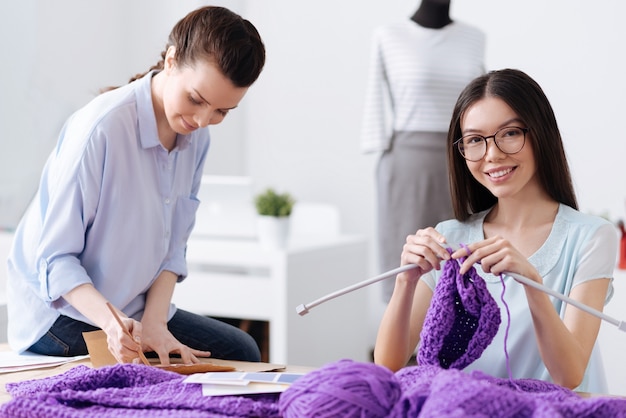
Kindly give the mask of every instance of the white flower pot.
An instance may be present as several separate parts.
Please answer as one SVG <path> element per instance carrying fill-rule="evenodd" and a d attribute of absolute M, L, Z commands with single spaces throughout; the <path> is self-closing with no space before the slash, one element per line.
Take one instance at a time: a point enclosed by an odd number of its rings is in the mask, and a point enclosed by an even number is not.
<path fill-rule="evenodd" d="M 262 247 L 273 250 L 286 248 L 289 235 L 289 227 L 290 217 L 279 217 L 258 215 L 257 220 L 257 225 L 258 239 Z"/>

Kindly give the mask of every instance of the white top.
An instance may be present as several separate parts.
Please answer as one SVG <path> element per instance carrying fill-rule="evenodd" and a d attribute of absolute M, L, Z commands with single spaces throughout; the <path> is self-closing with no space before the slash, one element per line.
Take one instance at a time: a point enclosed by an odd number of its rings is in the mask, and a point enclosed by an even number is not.
<path fill-rule="evenodd" d="M 567 296 L 575 286 L 588 281 L 601 278 L 611 278 L 611 284 L 607 294 L 606 303 L 612 298 L 613 290 L 612 282 L 618 249 L 618 235 L 614 225 L 602 218 L 581 213 L 565 205 L 560 205 L 551 233 L 545 242 L 529 259 L 542 277 L 544 285 Z M 523 286 L 507 275 L 504 279 L 506 289 L 504 297 L 511 315 L 511 324 L 506 342 L 513 379 L 532 378 L 551 381 L 549 374 L 540 357 L 531 316 Z M 504 339 L 508 320 L 506 308 L 501 300 L 502 286 L 499 276 L 485 273 L 477 263 L 476 272 L 486 280 L 488 289 L 501 309 L 501 323 L 498 333 L 479 359 L 466 368 L 466 370 L 480 370 L 495 377 L 508 378 L 504 348 Z M 472 216 L 465 224 L 452 219 L 441 223 L 435 228 L 445 236 L 450 244 L 468 244 L 485 239 L 483 231 L 483 222 L 488 210 Z M 583 382 L 576 390 L 594 393 L 607 393 L 607 385 L 598 347 L 596 342 Z M 422 278 L 432 289 L 442 270 L 432 272 Z M 557 312 L 563 318 L 567 304 L 559 299 L 551 298 Z"/>
<path fill-rule="evenodd" d="M 377 28 L 373 36 L 361 139 L 362 152 L 384 151 L 389 148 L 391 131 L 410 131 L 447 132 L 454 105 L 462 89 L 474 78 L 484 73 L 485 34 L 478 29 L 460 22 L 454 22 L 440 29 L 425 28 L 409 20 Z"/>

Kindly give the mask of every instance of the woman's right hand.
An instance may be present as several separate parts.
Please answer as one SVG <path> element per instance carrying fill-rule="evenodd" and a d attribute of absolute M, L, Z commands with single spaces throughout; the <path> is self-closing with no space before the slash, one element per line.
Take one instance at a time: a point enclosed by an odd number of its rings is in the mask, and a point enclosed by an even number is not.
<path fill-rule="evenodd" d="M 384 366 L 395 372 L 405 366 L 411 354 L 415 352 L 426 313 L 432 297 L 432 292 L 426 283 L 420 283 L 420 277 L 434 269 L 441 270 L 441 261 L 451 259 L 450 255 L 445 247 L 446 239 L 433 228 L 429 227 L 425 229 L 420 229 L 413 235 L 408 236 L 401 255 L 401 265 L 416 264 L 417 268 L 409 269 L 397 275 L 393 293 L 386 308 L 380 324 L 375 346 L 374 359 L 377 364 Z"/>
<path fill-rule="evenodd" d="M 111 321 L 104 330 L 107 335 L 107 339 L 108 349 L 118 362 L 123 363 L 128 363 L 137 362 L 139 358 L 139 351 L 142 350 L 141 339 L 142 327 L 141 323 L 131 318 L 125 317 L 118 314 L 122 322 L 131 335 L 130 337 L 120 326 L 116 321 Z"/>
<path fill-rule="evenodd" d="M 65 300 L 106 333 L 107 337 L 107 342 L 109 350 L 118 362 L 130 363 L 139 358 L 139 350 L 141 350 L 141 340 L 142 328 L 141 323 L 129 318 L 120 311 L 116 309 L 117 314 L 124 325 L 133 337 L 129 337 L 118 323 L 116 319 L 112 314 L 109 307 L 107 307 L 108 301 L 91 283 L 85 283 L 73 289 L 63 296 Z"/>
<path fill-rule="evenodd" d="M 439 270 L 441 267 L 441 261 L 450 259 L 450 255 L 444 246 L 446 242 L 445 237 L 431 227 L 427 228 L 418 230 L 416 234 L 407 236 L 401 256 L 401 265 L 414 264 L 419 267 L 415 269 L 411 269 L 399 274 L 398 278 L 411 281 L 417 281 L 423 274 L 427 273 L 433 269 Z"/>

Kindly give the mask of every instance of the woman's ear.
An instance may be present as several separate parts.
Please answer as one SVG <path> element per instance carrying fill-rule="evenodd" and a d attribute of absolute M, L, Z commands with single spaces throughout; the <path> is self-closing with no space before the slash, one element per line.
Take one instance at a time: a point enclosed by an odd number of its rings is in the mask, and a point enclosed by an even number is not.
<path fill-rule="evenodd" d="M 164 61 L 164 70 L 168 73 L 172 71 L 172 69 L 176 67 L 176 50 L 175 46 L 169 46 L 166 52 L 166 55 Z"/>

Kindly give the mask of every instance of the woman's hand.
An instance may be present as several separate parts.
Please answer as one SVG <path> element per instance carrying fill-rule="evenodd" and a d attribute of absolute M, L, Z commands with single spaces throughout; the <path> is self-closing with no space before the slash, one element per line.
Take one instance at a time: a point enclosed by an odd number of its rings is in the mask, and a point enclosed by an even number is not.
<path fill-rule="evenodd" d="M 509 241 L 499 236 L 495 236 L 466 246 L 468 248 L 462 248 L 453 252 L 452 259 L 460 259 L 466 257 L 461 266 L 460 273 L 464 275 L 475 263 L 479 263 L 484 271 L 497 276 L 503 273 L 508 272 L 517 273 L 541 284 L 543 281 L 536 269 Z M 468 249 L 470 253 L 468 256 Z"/>
<path fill-rule="evenodd" d="M 128 335 L 116 321 L 109 322 L 107 326 L 103 328 L 107 336 L 107 341 L 108 349 L 118 362 L 123 363 L 129 363 L 138 361 L 139 357 L 139 352 L 142 348 L 141 342 L 142 326 L 139 322 L 127 317 L 118 314 L 122 323 L 129 332 L 131 336 Z"/>
<path fill-rule="evenodd" d="M 186 364 L 199 363 L 198 357 L 210 357 L 211 353 L 207 351 L 195 350 L 179 342 L 171 333 L 167 328 L 166 324 L 159 324 L 144 320 L 142 324 L 143 326 L 142 344 L 146 351 L 153 351 L 157 354 L 162 365 L 170 365 L 170 353 L 174 353 L 179 354 L 183 363 Z"/>
<path fill-rule="evenodd" d="M 411 269 L 399 274 L 398 277 L 410 281 L 417 281 L 423 274 L 427 273 L 433 269 L 439 270 L 441 267 L 441 261 L 450 259 L 450 255 L 444 246 L 446 242 L 445 238 L 430 226 L 429 228 L 418 230 L 415 235 L 409 235 L 406 240 L 401 256 L 401 265 L 414 264 L 419 267 L 415 269 Z"/>
<path fill-rule="evenodd" d="M 139 359 L 139 350 L 141 350 L 142 326 L 139 322 L 129 318 L 116 308 L 115 312 L 126 329 L 130 332 L 131 336 L 128 336 L 111 311 L 111 306 L 107 300 L 91 283 L 85 283 L 73 289 L 62 297 L 107 334 L 108 349 L 118 362 L 127 363 L 132 362 Z"/>
<path fill-rule="evenodd" d="M 450 255 L 445 247 L 446 241 L 444 237 L 433 228 L 419 229 L 416 234 L 408 236 L 401 255 L 401 265 L 414 264 L 418 267 L 407 270 L 397 275 L 393 293 L 383 315 L 376 339 L 374 357 L 376 364 L 382 365 L 395 372 L 405 366 L 411 354 L 415 352 L 426 313 L 432 297 L 432 291 L 425 282 L 420 282 L 420 277 L 434 269 L 441 270 L 441 261 L 450 259 Z"/>

